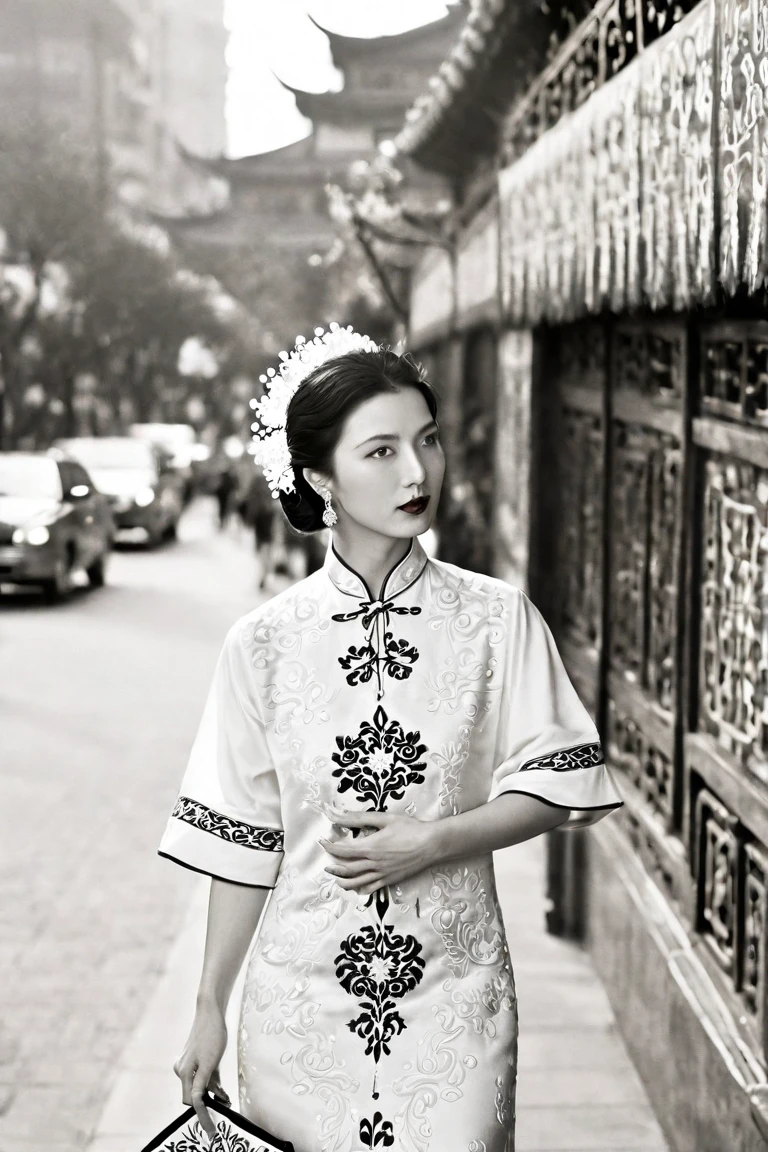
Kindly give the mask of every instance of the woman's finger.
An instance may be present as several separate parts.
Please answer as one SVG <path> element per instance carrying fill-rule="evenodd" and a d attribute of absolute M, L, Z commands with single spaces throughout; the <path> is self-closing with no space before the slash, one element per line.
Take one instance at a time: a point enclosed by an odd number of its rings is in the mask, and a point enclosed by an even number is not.
<path fill-rule="evenodd" d="M 358 859 L 369 851 L 368 837 L 360 840 L 347 844 L 340 842 L 333 842 L 320 838 L 318 841 L 321 845 L 336 861 Z"/>
<path fill-rule="evenodd" d="M 182 1065 L 177 1068 L 175 1064 L 174 1069 L 181 1080 L 182 1088 L 182 1100 L 185 1105 L 189 1106 L 192 1102 L 191 1095 L 193 1082 L 195 1074 L 195 1066 Z"/>
<path fill-rule="evenodd" d="M 211 1094 L 221 1100 L 226 1104 L 230 1105 L 231 1101 L 229 1096 L 221 1083 L 220 1070 L 216 1069 L 209 1080 L 208 1089 Z"/>
<path fill-rule="evenodd" d="M 347 890 L 357 890 L 362 892 L 364 887 L 371 886 L 371 891 L 383 886 L 384 881 L 377 873 L 367 872 L 358 877 L 348 879 L 342 878 L 337 878 L 336 882 L 343 888 Z"/>
<path fill-rule="evenodd" d="M 193 1081 L 191 1093 L 191 1103 L 194 1108 L 201 1126 L 212 1141 L 216 1135 L 216 1127 L 203 1101 L 203 1095 L 206 1090 L 211 1073 L 198 1067 Z"/>
<path fill-rule="evenodd" d="M 337 863 L 330 867 L 326 867 L 324 870 L 335 877 L 351 878 L 366 873 L 374 871 L 374 863 L 369 859 L 362 859 L 343 863 Z"/>

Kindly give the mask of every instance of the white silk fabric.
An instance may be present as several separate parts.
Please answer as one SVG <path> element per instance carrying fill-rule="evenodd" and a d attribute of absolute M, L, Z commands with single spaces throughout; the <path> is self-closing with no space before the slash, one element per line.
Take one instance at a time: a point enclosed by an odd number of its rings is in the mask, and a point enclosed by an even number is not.
<path fill-rule="evenodd" d="M 354 837 L 332 823 L 332 808 L 405 814 L 426 821 L 448 819 L 510 792 L 531 795 L 569 812 L 573 829 L 596 822 L 622 803 L 603 759 L 599 736 L 566 673 L 545 619 L 519 588 L 429 557 L 415 537 L 405 557 L 390 570 L 378 600 L 330 542 L 323 567 L 240 619 L 227 635 L 177 801 L 159 851 L 186 866 L 227 880 L 272 888 L 248 963 L 238 1036 L 240 1111 L 254 1122 L 294 1143 L 297 1152 L 356 1152 L 371 1148 L 410 1152 L 513 1152 L 518 1023 L 513 969 L 497 894 L 491 851 L 441 863 L 366 897 L 342 888 L 325 868 L 333 863 L 317 840 Z"/>

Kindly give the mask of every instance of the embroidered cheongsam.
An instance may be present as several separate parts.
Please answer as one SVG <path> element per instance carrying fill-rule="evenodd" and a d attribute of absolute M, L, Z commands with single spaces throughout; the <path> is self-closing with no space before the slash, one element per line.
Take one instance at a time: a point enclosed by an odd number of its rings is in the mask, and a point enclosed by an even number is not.
<path fill-rule="evenodd" d="M 228 632 L 183 783 L 161 844 L 161 853 L 188 867 L 235 882 L 272 888 L 247 965 L 238 1036 L 240 1111 L 264 1128 L 293 1142 L 297 1152 L 348 1152 L 390 1148 L 398 1152 L 513 1152 L 518 1005 L 490 851 L 432 867 L 366 897 L 342 888 L 324 868 L 333 862 L 318 842 L 371 833 L 332 828 L 329 806 L 438 820 L 482 805 L 504 792 L 520 792 L 569 810 L 572 827 L 594 822 L 622 804 L 604 763 L 598 732 L 566 674 L 546 622 L 524 592 L 502 581 L 428 557 L 415 537 L 407 554 L 388 574 L 379 600 L 330 544 L 323 567 L 241 618 Z"/>

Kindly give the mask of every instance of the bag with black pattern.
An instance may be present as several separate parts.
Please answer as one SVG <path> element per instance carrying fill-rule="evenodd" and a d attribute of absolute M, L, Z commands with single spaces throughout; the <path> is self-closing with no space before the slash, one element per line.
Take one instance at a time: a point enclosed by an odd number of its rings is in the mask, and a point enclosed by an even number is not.
<path fill-rule="evenodd" d="M 200 1124 L 195 1109 L 191 1107 L 148 1143 L 142 1152 L 295 1152 L 293 1144 L 270 1134 L 207 1093 L 204 1102 L 216 1126 L 217 1136 L 210 1142 Z"/>

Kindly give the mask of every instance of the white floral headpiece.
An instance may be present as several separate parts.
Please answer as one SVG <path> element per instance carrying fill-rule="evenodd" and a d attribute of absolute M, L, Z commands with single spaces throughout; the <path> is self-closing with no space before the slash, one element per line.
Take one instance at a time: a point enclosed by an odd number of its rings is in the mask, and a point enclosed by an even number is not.
<path fill-rule="evenodd" d="M 289 402 L 304 379 L 325 361 L 352 351 L 379 351 L 379 346 L 370 337 L 354 332 L 351 325 L 344 329 L 333 321 L 326 333 L 322 327 L 315 328 L 315 338 L 309 342 L 302 336 L 297 336 L 294 350 L 290 353 L 280 351 L 279 376 L 273 367 L 258 379 L 266 386 L 265 394 L 259 399 L 251 399 L 250 404 L 258 418 L 251 426 L 255 443 L 252 452 L 256 463 L 261 466 L 273 497 L 278 499 L 279 491 L 294 492 L 294 476 L 286 434 L 286 419 Z"/>

